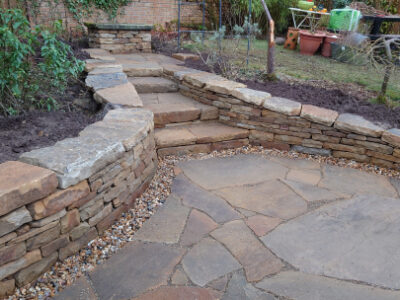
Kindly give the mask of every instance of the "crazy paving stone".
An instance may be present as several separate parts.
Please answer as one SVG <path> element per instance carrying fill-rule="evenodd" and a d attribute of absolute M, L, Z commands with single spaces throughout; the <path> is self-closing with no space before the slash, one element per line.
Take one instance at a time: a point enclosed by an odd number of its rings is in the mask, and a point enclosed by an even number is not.
<path fill-rule="evenodd" d="M 144 223 L 143 227 L 135 234 L 134 239 L 151 242 L 157 242 L 171 244 L 177 243 L 184 228 L 189 212 L 189 208 L 181 204 L 179 199 L 171 195 L 166 201 L 164 205 L 153 215 L 151 219 Z"/>
<path fill-rule="evenodd" d="M 287 271 L 288 272 L 283 272 L 271 278 L 267 278 L 260 282 L 256 286 L 262 289 L 273 292 L 275 294 L 289 299 L 298 300 L 343 300 L 347 299 L 358 300 L 394 300 L 400 298 L 400 293 L 396 291 L 385 290 L 370 286 L 341 281 L 335 279 L 307 274 L 299 272 Z"/>
<path fill-rule="evenodd" d="M 216 223 L 209 217 L 205 214 L 197 210 L 193 209 L 189 216 L 185 229 L 182 235 L 180 244 L 183 246 L 190 246 L 198 242 L 207 234 L 211 231 L 217 228 L 218 224 Z"/>
<path fill-rule="evenodd" d="M 286 178 L 288 180 L 299 182 L 312 185 L 317 185 L 321 179 L 321 174 L 320 170 L 290 170 Z"/>
<path fill-rule="evenodd" d="M 242 220 L 237 220 L 224 224 L 221 228 L 217 229 L 211 233 L 213 237 L 225 245 L 230 251 L 239 261 L 245 269 L 247 279 L 249 282 L 258 281 L 268 275 L 274 274 L 280 271 L 283 266 L 282 262 L 277 258 L 255 237 L 251 231 Z"/>
<path fill-rule="evenodd" d="M 398 237 L 400 225 L 400 202 L 398 198 L 386 198 L 370 194 L 358 196 L 350 200 L 341 201 L 328 204 L 314 211 L 280 226 L 262 238 L 264 244 L 278 256 L 303 272 L 343 279 L 360 281 L 379 286 L 395 289 L 400 289 L 400 261 L 397 254 L 400 246 L 400 241 Z"/>
<path fill-rule="evenodd" d="M 213 291 L 206 288 L 192 287 L 162 287 L 154 291 L 149 292 L 141 296 L 133 299 L 136 300 L 215 300 L 220 299 L 219 293 Z"/>
<path fill-rule="evenodd" d="M 156 243 L 132 242 L 126 246 L 103 264 L 99 266 L 93 271 L 89 275 L 93 283 L 93 285 L 100 299 L 130 299 L 139 295 L 151 289 L 154 289 L 167 284 L 168 279 L 172 273 L 174 268 L 179 262 L 184 253 L 183 249 L 177 247 Z"/>
<path fill-rule="evenodd" d="M 261 215 L 255 215 L 250 217 L 246 220 L 246 224 L 250 227 L 257 236 L 263 236 L 274 229 L 276 227 L 282 222 L 282 220 L 278 218 L 274 218 Z"/>
<path fill-rule="evenodd" d="M 277 178 L 282 178 L 286 175 L 287 169 L 284 167 L 276 163 L 256 155 L 238 155 L 238 156 L 227 158 L 215 158 L 203 160 L 185 162 L 180 164 L 180 166 L 186 176 L 194 182 L 206 189 L 213 190 L 231 186 L 249 184 L 253 184 Z"/>
<path fill-rule="evenodd" d="M 183 204 L 196 208 L 206 213 L 218 223 L 223 223 L 235 219 L 239 219 L 240 215 L 230 206 L 222 199 L 216 196 L 209 192 L 204 190 L 190 182 L 185 176 L 181 174 L 175 178 L 171 189 L 172 193 L 182 198 Z"/>
<path fill-rule="evenodd" d="M 323 178 L 319 184 L 320 187 L 326 188 L 335 191 L 352 195 L 357 193 L 362 194 L 376 194 L 376 195 L 392 197 L 397 195 L 396 191 L 390 183 L 388 179 L 383 176 L 367 173 L 359 170 L 348 168 L 342 168 L 334 166 L 323 166 Z"/>
<path fill-rule="evenodd" d="M 283 183 L 277 180 L 269 181 L 254 185 L 246 185 L 237 187 L 221 189 L 216 194 L 229 202 L 231 205 L 260 213 L 271 217 L 275 217 L 283 219 L 290 219 L 306 212 L 307 207 L 306 202 Z"/>
<path fill-rule="evenodd" d="M 203 287 L 208 283 L 222 276 L 242 267 L 223 246 L 214 240 L 209 238 L 205 238 L 191 249 L 185 256 L 182 262 L 183 267 L 186 273 L 193 283 Z"/>
<path fill-rule="evenodd" d="M 230 300 L 234 299 L 247 300 L 274 300 L 278 299 L 272 295 L 262 291 L 256 288 L 251 284 L 247 282 L 245 277 L 242 271 L 239 271 L 234 273 L 230 281 L 229 282 L 228 287 L 226 292 L 222 298 L 222 300 Z"/>
<path fill-rule="evenodd" d="M 74 300 L 78 299 L 91 300 L 96 300 L 98 299 L 89 281 L 85 277 L 81 277 L 70 287 L 66 289 L 65 289 L 60 293 L 54 297 L 54 300 Z"/>

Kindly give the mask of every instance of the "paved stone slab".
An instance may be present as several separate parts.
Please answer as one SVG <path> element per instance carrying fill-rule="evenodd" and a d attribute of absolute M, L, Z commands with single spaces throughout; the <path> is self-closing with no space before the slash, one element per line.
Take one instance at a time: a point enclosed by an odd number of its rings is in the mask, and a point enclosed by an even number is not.
<path fill-rule="evenodd" d="M 86 85 L 87 86 L 91 88 L 96 92 L 99 90 L 116 86 L 128 83 L 128 80 L 126 74 L 122 72 L 118 73 L 103 74 L 95 75 L 91 75 L 87 77 L 85 81 Z"/>
<path fill-rule="evenodd" d="M 49 170 L 19 162 L 10 161 L 0 165 L 0 216 L 4 215 L 20 207 L 45 197 L 54 192 L 58 184 L 58 183 L 55 173 Z"/>
<path fill-rule="evenodd" d="M 284 98 L 276 97 L 271 97 L 264 102 L 263 106 L 267 109 L 272 111 L 281 113 L 286 115 L 293 116 L 300 115 L 301 109 L 301 103 Z"/>
<path fill-rule="evenodd" d="M 101 65 L 97 67 L 96 67 L 88 73 L 89 76 L 93 75 L 106 74 L 119 73 L 123 72 L 122 65 L 114 64 L 115 65 L 109 64 L 107 65 Z"/>
<path fill-rule="evenodd" d="M 225 224 L 211 233 L 213 237 L 225 245 L 229 250 L 238 260 L 244 268 L 246 273 L 247 281 L 251 282 L 260 280 L 266 276 L 279 272 L 283 266 L 282 262 L 277 258 L 266 248 L 262 244 L 253 234 L 251 231 L 242 220 L 236 220 Z"/>
<path fill-rule="evenodd" d="M 135 86 L 136 90 L 140 93 L 162 93 L 177 92 L 178 90 L 178 84 L 172 81 L 165 78 L 157 77 L 134 77 L 129 79 L 130 82 Z"/>
<path fill-rule="evenodd" d="M 207 143 L 223 141 L 238 139 L 247 138 L 249 134 L 248 130 L 237 128 L 232 127 L 216 122 L 206 122 L 192 125 L 186 127 L 192 134 L 196 136 L 196 143 Z"/>
<path fill-rule="evenodd" d="M 182 269 L 181 268 L 177 268 L 177 269 L 174 273 L 171 278 L 171 283 L 174 285 L 186 285 L 189 281 L 186 275 Z"/>
<path fill-rule="evenodd" d="M 184 252 L 181 248 L 155 243 L 134 242 L 127 245 L 103 264 L 99 266 L 89 274 L 95 289 L 100 299 L 129 299 L 137 296 L 151 289 L 167 284 L 167 281 L 173 271 L 174 267 L 179 263 Z"/>
<path fill-rule="evenodd" d="M 317 202 L 321 201 L 325 202 L 340 199 L 344 199 L 349 198 L 349 195 L 331 190 L 323 188 L 317 187 L 314 185 L 289 180 L 285 180 L 284 183 L 288 185 L 293 191 L 299 195 L 308 202 Z"/>
<path fill-rule="evenodd" d="M 400 220 L 398 216 L 400 212 L 400 202 L 398 198 L 387 198 L 371 195 L 362 195 L 349 200 L 332 203 L 324 206 L 317 210 L 280 226 L 266 236 L 262 238 L 263 242 L 279 257 L 290 263 L 301 271 L 314 274 L 319 274 L 344 279 L 361 281 L 380 286 L 396 289 L 400 289 L 400 261 L 397 255 L 400 244 L 398 237 L 400 225 Z"/>
<path fill-rule="evenodd" d="M 0 269 L 0 281 L 15 273 L 20 270 L 25 268 L 42 259 L 41 254 L 39 249 L 35 250 L 27 253 L 22 257 L 17 260 L 1 266 Z"/>
<path fill-rule="evenodd" d="M 338 117 L 339 116 L 337 112 L 332 110 L 327 109 L 311 105 L 302 105 L 301 116 L 302 117 L 316 123 L 322 124 L 326 126 L 332 126 Z"/>
<path fill-rule="evenodd" d="M 394 128 L 392 128 L 392 129 L 384 131 L 382 135 L 382 140 L 388 143 L 397 147 L 400 147 L 400 129 Z"/>
<path fill-rule="evenodd" d="M 183 127 L 176 128 L 175 127 L 169 128 L 157 129 L 155 133 L 155 138 L 156 144 L 158 148 L 162 148 L 195 144 L 196 136 L 192 134 L 189 130 Z"/>
<path fill-rule="evenodd" d="M 257 287 L 272 292 L 277 295 L 295 300 L 342 300 L 346 299 L 359 300 L 374 300 L 378 299 L 383 300 L 392 300 L 400 298 L 400 293 L 394 291 L 384 290 L 370 286 L 356 284 L 337 280 L 325 277 L 306 274 L 301 272 L 287 271 L 288 272 L 283 272 L 271 278 L 267 278 L 257 284 Z"/>
<path fill-rule="evenodd" d="M 261 215 L 255 215 L 250 217 L 246 220 L 246 224 L 252 229 L 257 236 L 263 236 L 265 235 L 279 225 L 282 221 L 282 220 L 278 218 L 274 218 Z"/>
<path fill-rule="evenodd" d="M 283 183 L 277 180 L 272 180 L 270 181 L 254 185 L 246 185 L 238 187 L 232 187 L 219 190 L 217 194 L 229 202 L 231 205 L 260 213 L 271 217 L 275 217 L 283 219 L 290 219 L 302 214 L 308 209 L 305 201 L 301 197 L 296 194 Z"/>
<path fill-rule="evenodd" d="M 211 83 L 217 81 L 222 81 L 227 80 L 220 76 L 206 72 L 201 72 L 197 73 L 190 73 L 183 76 L 183 80 L 196 87 L 198 87 L 203 88 L 207 83 Z"/>
<path fill-rule="evenodd" d="M 230 278 L 229 274 L 227 274 L 209 283 L 207 286 L 213 289 L 220 291 L 225 291 L 227 285 Z"/>
<path fill-rule="evenodd" d="M 126 106 L 131 107 L 142 107 L 143 104 L 134 86 L 130 83 L 125 83 L 127 84 L 120 85 L 113 87 L 97 91 L 94 95 L 95 100 L 100 103 L 109 103 L 113 104 Z"/>
<path fill-rule="evenodd" d="M 189 216 L 187 222 L 186 227 L 182 235 L 180 244 L 183 246 L 190 246 L 198 242 L 207 234 L 216 228 L 217 228 L 218 224 L 216 223 L 209 217 L 205 214 L 195 209 L 193 209 Z"/>
<path fill-rule="evenodd" d="M 200 188 L 189 181 L 186 177 L 181 174 L 176 177 L 174 181 L 171 189 L 174 194 L 182 198 L 182 202 L 186 205 L 196 208 L 204 212 L 214 219 L 216 222 L 223 223 L 232 220 L 240 218 L 240 215 L 230 206 L 222 199 Z"/>
<path fill-rule="evenodd" d="M 201 110 L 195 106 L 183 104 L 151 104 L 149 105 L 145 105 L 145 108 L 153 112 L 154 114 L 154 125 L 164 125 L 172 123 L 178 123 L 196 120 L 200 119 Z"/>
<path fill-rule="evenodd" d="M 252 285 L 247 282 L 242 270 L 234 273 L 230 281 L 229 282 L 228 287 L 226 292 L 222 298 L 222 300 L 231 300 L 235 299 L 246 300 L 273 300 L 277 299 L 272 295 L 262 291 L 256 288 Z"/>
<path fill-rule="evenodd" d="M 149 77 L 153 76 L 157 77 L 162 75 L 163 69 L 158 63 L 154 62 L 139 62 L 132 61 L 128 62 L 122 62 L 123 66 L 123 69 L 126 74 L 131 77 Z"/>
<path fill-rule="evenodd" d="M 95 59 L 88 59 L 86 60 L 85 61 L 85 71 L 89 73 L 90 72 L 97 68 L 102 68 L 109 67 L 113 68 L 118 65 L 115 61 L 110 61 Z"/>
<path fill-rule="evenodd" d="M 359 170 L 348 168 L 342 168 L 334 166 L 327 166 L 322 167 L 323 173 L 323 178 L 318 186 L 349 195 L 360 194 L 374 194 L 382 196 L 394 197 L 398 195 L 395 190 L 391 185 L 388 179 L 383 176 L 367 173 Z"/>
<path fill-rule="evenodd" d="M 237 88 L 246 88 L 246 85 L 241 83 L 224 79 L 222 80 L 218 80 L 206 82 L 205 89 L 213 92 L 228 95 L 232 95 L 232 91 Z"/>
<path fill-rule="evenodd" d="M 53 253 L 47 257 L 43 258 L 39 261 L 22 270 L 15 275 L 16 282 L 17 286 L 23 286 L 31 282 L 36 279 L 42 274 L 46 271 L 50 269 L 58 259 L 58 254 L 59 253 L 55 252 Z"/>
<path fill-rule="evenodd" d="M 260 182 L 277 178 L 282 178 L 286 175 L 287 169 L 276 163 L 256 155 L 238 155 L 230 158 L 215 158 L 204 160 L 193 161 L 181 163 L 180 166 L 184 173 L 194 182 L 206 189 L 213 190 L 230 186 L 259 183 Z"/>
<path fill-rule="evenodd" d="M 241 266 L 223 246 L 214 240 L 206 238 L 192 248 L 184 257 L 182 263 L 184 269 L 191 281 L 198 285 L 203 287 L 208 283 L 226 274 L 241 268 Z"/>
<path fill-rule="evenodd" d="M 356 133 L 369 136 L 376 137 L 380 137 L 384 130 L 380 127 L 367 120 L 360 116 L 352 114 L 346 113 L 340 115 L 336 121 L 334 126 L 335 128 Z"/>
<path fill-rule="evenodd" d="M 85 277 L 81 277 L 71 286 L 65 289 L 54 297 L 55 300 L 78 300 L 76 299 L 83 300 L 96 300 L 98 299 L 89 281 Z"/>
<path fill-rule="evenodd" d="M 270 99 L 272 97 L 270 93 L 268 93 L 247 88 L 237 88 L 232 90 L 231 95 L 245 102 L 256 105 L 262 106 L 266 100 Z"/>
<path fill-rule="evenodd" d="M 312 185 L 316 185 L 320 182 L 321 178 L 321 171 L 319 170 L 290 170 L 286 178 L 288 180 L 299 182 Z"/>
<path fill-rule="evenodd" d="M 154 291 L 149 292 L 141 296 L 133 299 L 140 300 L 215 300 L 220 299 L 219 293 L 213 291 L 206 288 L 192 287 L 162 287 Z"/>
<path fill-rule="evenodd" d="M 320 165 L 318 162 L 310 160 L 304 159 L 292 159 L 288 158 L 271 156 L 272 157 L 268 157 L 269 160 L 276 162 L 290 169 L 297 170 L 318 170 L 320 169 Z"/>
<path fill-rule="evenodd" d="M 165 205 L 158 209 L 156 213 L 149 221 L 145 222 L 142 228 L 135 234 L 134 239 L 144 241 L 171 244 L 177 243 L 183 230 L 189 213 L 189 209 L 181 204 L 179 199 L 178 199 L 172 195 L 167 198 Z"/>
<path fill-rule="evenodd" d="M 190 53 L 175 53 L 171 55 L 173 56 L 172 57 L 179 60 L 183 61 L 190 60 L 198 60 L 200 59 L 199 55 L 194 54 Z"/>
<path fill-rule="evenodd" d="M 83 51 L 87 52 L 92 59 L 96 59 L 108 61 L 115 61 L 115 57 L 112 56 L 109 51 L 103 50 L 105 49 L 95 48 L 86 48 L 88 49 L 83 49 Z"/>

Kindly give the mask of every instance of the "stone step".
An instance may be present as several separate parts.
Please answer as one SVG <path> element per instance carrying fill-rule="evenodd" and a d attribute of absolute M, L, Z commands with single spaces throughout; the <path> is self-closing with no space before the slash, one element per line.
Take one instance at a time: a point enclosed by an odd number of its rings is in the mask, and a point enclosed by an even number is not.
<path fill-rule="evenodd" d="M 135 86 L 136 90 L 140 93 L 162 93 L 177 92 L 179 88 L 177 83 L 173 82 L 173 81 L 160 77 L 133 77 L 128 80 Z"/>
<path fill-rule="evenodd" d="M 240 147 L 249 144 L 248 136 L 250 135 L 248 130 L 228 126 L 215 121 L 200 121 L 190 125 L 184 124 L 166 128 L 156 129 L 155 134 L 156 145 L 159 155 L 161 156 L 177 154 L 184 154 L 206 152 L 210 152 L 214 150 L 218 150 Z"/>
<path fill-rule="evenodd" d="M 215 107 L 206 105 L 196 101 L 179 93 L 151 93 L 146 94 L 140 94 L 144 108 L 154 112 L 154 123 L 156 127 L 164 127 L 176 123 L 180 123 L 198 120 L 214 120 L 218 118 L 218 109 Z"/>

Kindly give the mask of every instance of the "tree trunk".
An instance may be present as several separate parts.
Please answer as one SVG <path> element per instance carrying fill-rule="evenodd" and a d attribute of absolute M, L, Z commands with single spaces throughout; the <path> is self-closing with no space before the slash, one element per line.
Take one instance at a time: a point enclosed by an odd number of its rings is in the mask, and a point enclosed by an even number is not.
<path fill-rule="evenodd" d="M 274 34 L 275 29 L 275 25 L 274 21 L 271 16 L 270 12 L 265 2 L 265 0 L 261 0 L 262 3 L 266 13 L 267 18 L 269 22 L 268 44 L 268 52 L 267 65 L 267 69 L 268 77 L 272 79 L 276 78 L 275 77 L 274 70 L 275 72 L 274 64 L 275 66 L 275 32 Z"/>

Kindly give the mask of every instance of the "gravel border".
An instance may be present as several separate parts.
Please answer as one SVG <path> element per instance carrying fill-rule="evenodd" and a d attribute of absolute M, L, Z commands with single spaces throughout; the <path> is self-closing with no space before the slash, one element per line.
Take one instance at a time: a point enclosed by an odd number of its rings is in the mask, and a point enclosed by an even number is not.
<path fill-rule="evenodd" d="M 259 154 L 265 157 L 275 156 L 296 159 L 305 159 L 336 166 L 358 169 L 384 176 L 400 178 L 400 172 L 368 164 L 330 157 L 325 157 L 298 153 L 267 149 L 257 146 L 247 146 L 241 148 L 203 154 L 196 154 L 181 156 L 170 156 L 159 158 L 159 163 L 156 174 L 149 187 L 141 197 L 137 199 L 136 207 L 123 214 L 121 218 L 117 221 L 101 236 L 90 242 L 88 246 L 62 262 L 57 262 L 52 268 L 33 283 L 15 290 L 15 294 L 5 299 L 46 299 L 54 296 L 63 289 L 72 284 L 75 280 L 91 270 L 97 265 L 102 263 L 126 244 L 132 240 L 136 231 L 142 227 L 143 223 L 153 215 L 159 206 L 163 204 L 169 195 L 171 185 L 175 176 L 175 167 L 181 161 L 206 159 L 214 157 L 229 157 L 240 154 Z"/>

